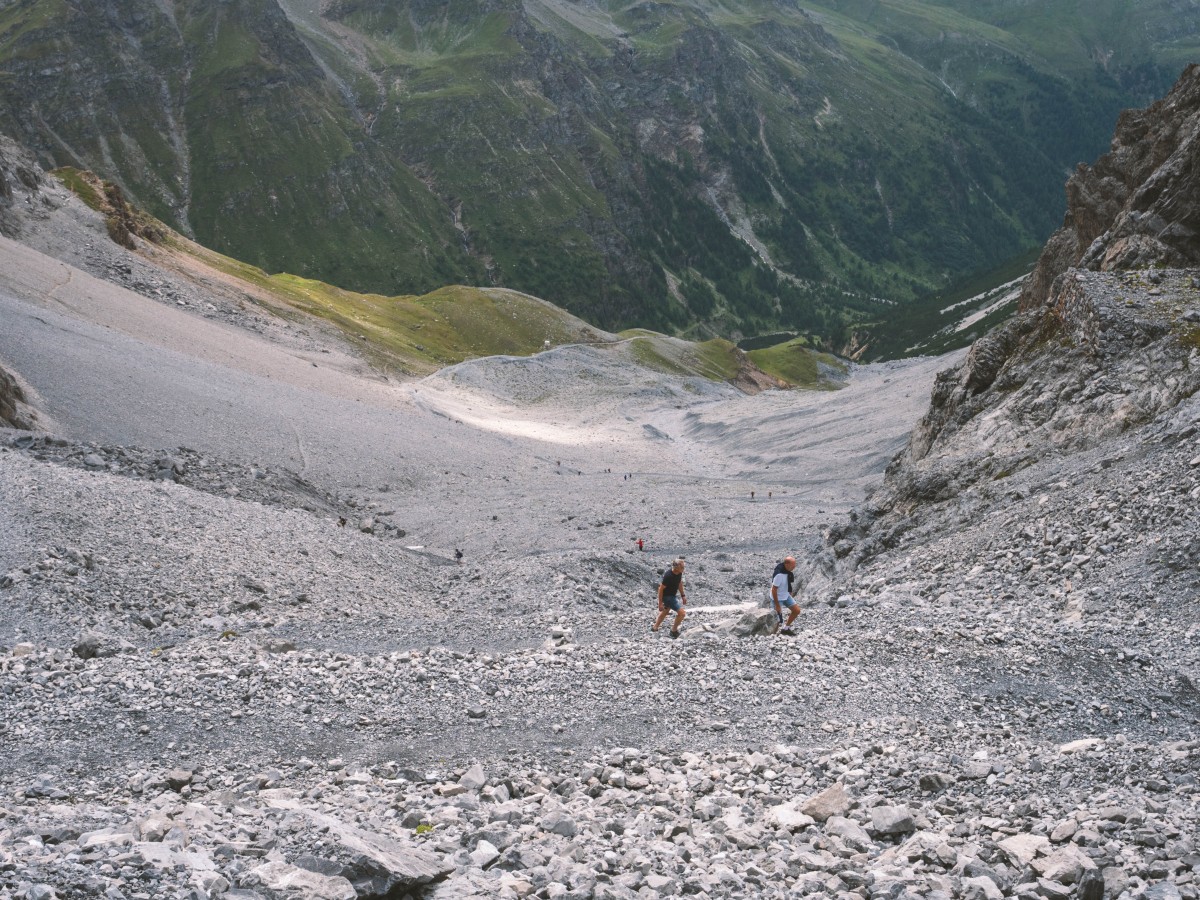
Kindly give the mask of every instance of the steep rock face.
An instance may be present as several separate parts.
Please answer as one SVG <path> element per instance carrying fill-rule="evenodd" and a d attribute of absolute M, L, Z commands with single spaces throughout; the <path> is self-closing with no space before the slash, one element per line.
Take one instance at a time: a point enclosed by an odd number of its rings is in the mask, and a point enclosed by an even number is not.
<path fill-rule="evenodd" d="M 1073 265 L 1102 272 L 1151 265 L 1181 267 L 1200 261 L 1200 65 L 1189 65 L 1169 95 L 1144 110 L 1126 110 L 1119 119 L 1110 151 L 1091 166 L 1081 165 L 1066 185 L 1068 207 L 1063 226 L 1049 240 L 1021 299 L 1021 310 L 1036 309 L 1049 299 L 1055 279 Z"/>
<path fill-rule="evenodd" d="M 851 526 L 832 533 L 838 554 L 854 562 L 894 543 L 923 506 L 949 500 L 981 481 L 1001 478 L 1050 456 L 1079 452 L 1156 419 L 1200 391 L 1200 268 L 1200 193 L 1197 182 L 1197 135 L 1200 130 L 1200 67 L 1191 66 L 1165 100 L 1122 117 L 1112 153 L 1071 177 L 1067 222 L 1046 247 L 1017 317 L 975 343 L 960 364 L 938 375 L 928 411 L 912 432 L 908 446 L 890 465 L 884 488 L 860 510 Z M 1166 264 L 1172 268 L 1140 268 L 1148 263 Z"/>
<path fill-rule="evenodd" d="M 0 367 L 0 426 L 22 429 L 32 429 L 35 417 L 32 411 L 26 403 L 26 397 L 14 377 Z"/>
<path fill-rule="evenodd" d="M 17 237 L 20 229 L 20 219 L 16 207 L 20 204 L 30 205 L 35 201 L 38 189 L 43 182 L 42 172 L 33 156 L 9 137 L 0 134 L 0 233 L 7 237 Z"/>

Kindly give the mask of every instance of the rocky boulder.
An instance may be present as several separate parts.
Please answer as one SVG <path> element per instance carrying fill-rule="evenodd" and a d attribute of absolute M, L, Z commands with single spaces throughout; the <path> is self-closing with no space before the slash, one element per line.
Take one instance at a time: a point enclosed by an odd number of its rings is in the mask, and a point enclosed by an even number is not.
<path fill-rule="evenodd" d="M 310 822 L 320 837 L 320 846 L 311 856 L 323 874 L 343 879 L 360 896 L 381 896 L 399 895 L 442 878 L 453 870 L 434 853 L 381 834 L 364 830 L 332 816 L 299 806 L 290 800 L 283 799 L 273 802 L 282 808 L 293 809 Z"/>
<path fill-rule="evenodd" d="M 738 617 L 722 621 L 714 626 L 714 630 L 739 637 L 750 637 L 775 634 L 779 629 L 778 619 L 772 610 L 762 609 L 746 610 Z"/>
<path fill-rule="evenodd" d="M 29 406 L 24 392 L 14 376 L 0 367 L 0 427 L 8 427 L 27 430 L 32 429 L 35 417 L 32 410 Z"/>

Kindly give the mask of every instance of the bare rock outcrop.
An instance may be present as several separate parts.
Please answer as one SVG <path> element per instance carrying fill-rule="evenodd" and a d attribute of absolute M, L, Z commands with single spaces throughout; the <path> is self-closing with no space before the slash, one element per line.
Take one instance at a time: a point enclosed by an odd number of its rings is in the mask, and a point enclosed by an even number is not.
<path fill-rule="evenodd" d="M 1125 110 L 1118 122 L 1110 151 L 1091 166 L 1081 164 L 1066 184 L 1067 208 L 1063 226 L 1050 238 L 1021 297 L 1021 311 L 1036 309 L 1049 301 L 1055 280 L 1069 268 L 1076 266 L 1102 272 L 1149 266 L 1184 267 L 1200 261 L 1200 64 L 1189 65 L 1167 96 L 1144 110 Z"/>
<path fill-rule="evenodd" d="M 31 205 L 43 182 L 42 170 L 30 152 L 7 136 L 0 135 L 0 235 L 15 237 L 20 234 L 19 204 Z"/>
<path fill-rule="evenodd" d="M 0 426 L 28 430 L 33 428 L 36 418 L 35 414 L 28 404 L 26 396 L 20 385 L 13 376 L 0 367 Z"/>
<path fill-rule="evenodd" d="M 833 529 L 830 536 L 835 553 L 850 564 L 896 544 L 922 506 L 951 500 L 978 482 L 1003 478 L 1049 456 L 1078 452 L 1150 422 L 1200 390 L 1200 238 L 1200 66 L 1191 65 L 1167 97 L 1146 109 L 1122 114 L 1111 151 L 1091 167 L 1082 166 L 1068 182 L 1068 213 L 1063 227 L 1050 239 L 1024 292 L 1017 316 L 976 342 L 960 364 L 938 375 L 928 411 L 912 432 L 907 447 L 890 463 L 884 488 L 859 509 L 848 526 Z"/>

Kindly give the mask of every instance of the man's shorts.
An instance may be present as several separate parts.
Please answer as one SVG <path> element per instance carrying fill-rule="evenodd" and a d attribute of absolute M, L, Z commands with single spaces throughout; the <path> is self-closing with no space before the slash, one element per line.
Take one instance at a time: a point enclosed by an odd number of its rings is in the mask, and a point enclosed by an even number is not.
<path fill-rule="evenodd" d="M 663 604 L 668 609 L 675 612 L 679 612 L 682 607 L 681 600 L 679 595 L 663 596 Z"/>
<path fill-rule="evenodd" d="M 791 608 L 799 605 L 799 601 L 789 595 L 785 595 L 779 602 L 784 607 L 791 609 Z"/>

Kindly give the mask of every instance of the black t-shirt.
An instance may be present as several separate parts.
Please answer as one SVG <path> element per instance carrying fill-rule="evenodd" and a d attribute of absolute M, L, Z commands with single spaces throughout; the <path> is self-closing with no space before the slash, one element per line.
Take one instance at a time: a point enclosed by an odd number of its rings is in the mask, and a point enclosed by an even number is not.
<path fill-rule="evenodd" d="M 774 578 L 780 574 L 786 574 L 787 576 L 788 593 L 792 595 L 794 576 L 794 572 L 787 570 L 784 563 L 780 562 L 775 568 L 772 575 L 772 583 Z"/>
<path fill-rule="evenodd" d="M 674 597 L 678 591 L 684 573 L 675 573 L 672 569 L 668 569 L 664 573 L 662 580 L 663 590 L 664 597 Z"/>

